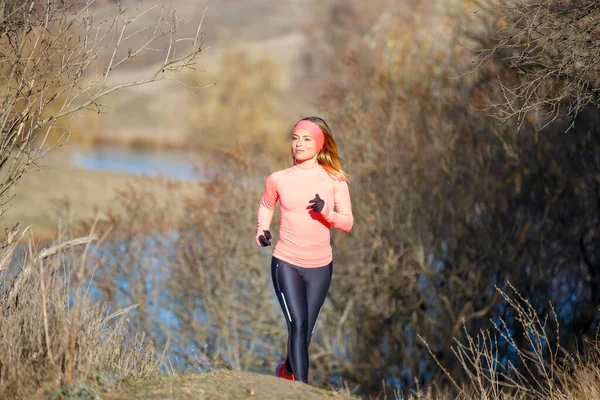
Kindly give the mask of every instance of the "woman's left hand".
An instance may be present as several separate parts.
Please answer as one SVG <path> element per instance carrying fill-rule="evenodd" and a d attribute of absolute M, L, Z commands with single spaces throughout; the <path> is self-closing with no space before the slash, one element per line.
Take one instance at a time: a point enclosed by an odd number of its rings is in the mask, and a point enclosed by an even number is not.
<path fill-rule="evenodd" d="M 324 200 L 320 198 L 318 194 L 315 194 L 315 198 L 309 201 L 309 203 L 313 203 L 311 207 L 313 211 L 318 212 L 320 213 L 323 209 L 325 205 L 325 201 Z"/>

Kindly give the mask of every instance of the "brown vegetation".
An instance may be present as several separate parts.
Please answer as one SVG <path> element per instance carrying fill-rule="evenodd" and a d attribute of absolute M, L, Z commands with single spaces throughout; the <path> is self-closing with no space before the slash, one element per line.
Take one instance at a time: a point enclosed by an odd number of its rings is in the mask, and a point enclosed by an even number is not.
<path fill-rule="evenodd" d="M 140 27 L 136 25 L 137 18 L 149 9 L 130 12 L 123 8 L 113 17 L 100 22 L 94 21 L 94 0 L 68 3 L 53 0 L 43 3 L 1 0 L 0 5 L 0 67 L 3 79 L 0 85 L 1 92 L 0 129 L 2 133 L 0 144 L 0 205 L 5 206 L 11 198 L 11 191 L 24 172 L 44 156 L 48 150 L 64 142 L 68 137 L 66 120 L 81 111 L 90 109 L 101 112 L 100 100 L 107 95 L 129 87 L 137 86 L 164 79 L 167 73 L 180 71 L 190 66 L 203 47 L 199 37 L 199 26 L 195 38 L 180 38 L 177 32 L 179 19 L 165 12 L 153 25 Z M 156 51 L 149 46 L 168 38 L 164 50 L 164 61 L 146 76 L 137 77 L 129 81 L 113 83 L 109 78 L 118 69 L 149 51 Z M 153 33 L 139 46 L 128 47 L 130 40 L 145 30 Z M 177 54 L 177 42 L 191 42 L 188 51 Z M 105 65 L 98 61 L 99 55 L 109 52 Z M 52 132 L 57 123 L 65 123 L 56 135 Z M 113 27 L 119 31 L 116 39 L 109 36 Z M 150 9 L 160 6 L 156 3 Z"/>
<path fill-rule="evenodd" d="M 485 111 L 502 121 L 517 118 L 521 127 L 527 118 L 541 129 L 558 120 L 570 122 L 567 130 L 573 127 L 580 112 L 589 107 L 599 106 L 598 99 L 600 92 L 600 39 L 600 3 L 588 0 L 568 0 L 564 1 L 544 0 L 523 1 L 502 1 L 499 6 L 492 8 L 495 3 L 488 1 L 477 2 L 479 6 L 494 10 L 499 17 L 500 27 L 493 38 L 495 44 L 478 50 L 479 67 L 492 60 L 500 61 L 515 73 L 517 80 L 502 80 L 500 86 L 502 95 L 492 100 Z"/>
<path fill-rule="evenodd" d="M 59 240 L 57 244 L 48 248 L 38 250 L 30 236 L 27 250 L 17 257 L 15 253 L 17 242 L 26 232 L 18 225 L 7 238 L 1 266 L 2 280 L 2 296 L 0 305 L 3 321 L 0 327 L 0 393 L 11 398 L 28 398 L 36 390 L 42 388 L 57 390 L 60 385 L 95 379 L 98 374 L 113 372 L 120 375 L 143 378 L 157 374 L 161 361 L 160 355 L 155 353 L 154 347 L 142 336 L 131 338 L 131 342 L 126 342 L 128 326 L 126 320 L 126 312 L 137 305 L 130 305 L 126 309 L 110 310 L 104 305 L 98 304 L 90 293 L 90 288 L 81 278 L 89 276 L 87 256 L 91 250 L 90 243 L 98 239 L 96 235 L 65 241 Z M 76 251 L 80 245 L 85 245 L 85 251 Z M 73 280 L 78 282 L 72 288 Z"/>
<path fill-rule="evenodd" d="M 344 60 L 346 74 L 330 86 L 324 98 L 331 107 L 331 118 L 342 138 L 343 152 L 352 177 L 353 208 L 358 221 L 352 235 L 336 236 L 338 272 L 331 296 L 336 315 L 345 315 L 354 328 L 348 359 L 335 359 L 335 368 L 370 392 L 377 390 L 376 383 L 388 376 L 404 376 L 407 387 L 441 381 L 434 360 L 422 358 L 422 345 L 415 335 L 421 335 L 429 344 L 437 360 L 456 380 L 471 383 L 451 351 L 453 337 L 462 340 L 465 331 L 478 332 L 500 317 L 509 322 L 517 347 L 527 347 L 527 337 L 512 311 L 501 302 L 494 286 L 505 289 L 509 279 L 540 315 L 550 315 L 549 300 L 559 309 L 560 336 L 548 331 L 549 340 L 573 352 L 585 338 L 594 336 L 598 320 L 598 237 L 595 230 L 600 216 L 598 205 L 598 147 L 600 143 L 598 109 L 582 109 L 569 136 L 563 134 L 565 122 L 556 122 L 540 131 L 534 123 L 526 123 L 524 134 L 516 130 L 520 121 L 513 119 L 500 124 L 478 112 L 482 92 L 492 99 L 502 96 L 494 78 L 515 73 L 496 58 L 471 74 L 458 78 L 478 53 L 470 53 L 466 45 L 493 45 L 485 40 L 496 28 L 497 21 L 482 10 L 475 14 L 460 2 L 445 2 L 446 9 L 433 7 L 442 2 L 429 2 L 409 15 L 389 16 L 401 26 L 411 16 L 410 29 L 398 30 L 391 28 L 380 35 L 380 50 L 370 51 L 368 42 L 357 40 L 354 58 L 332 57 Z M 493 349 L 521 369 L 527 364 L 511 356 L 510 346 L 501 342 Z M 362 35 L 349 22 L 348 34 L 350 38 Z M 528 384 L 545 379 L 533 373 Z M 349 2 L 336 2 L 337 6 L 352 8 Z"/>
<path fill-rule="evenodd" d="M 501 23 L 494 14 L 474 13 L 470 3 L 427 1 L 408 9 L 382 2 L 339 1 L 318 4 L 318 24 L 308 28 L 321 42 L 311 53 L 336 73 L 335 81 L 309 83 L 323 89 L 323 105 L 350 174 L 355 226 L 350 234 L 333 234 L 334 280 L 311 345 L 311 381 L 319 387 L 344 386 L 361 395 L 427 398 L 503 399 L 507 398 L 564 399 L 598 396 L 598 305 L 600 301 L 599 276 L 600 120 L 597 107 L 583 107 L 573 120 L 558 119 L 541 129 L 536 120 L 509 119 L 502 124 L 479 111 L 504 95 L 496 79 L 517 79 L 515 69 L 493 56 L 486 65 L 460 78 L 483 47 L 496 45 L 488 39 Z M 86 308 L 85 283 L 93 286 L 93 298 L 117 311 L 137 303 L 128 313 L 131 332 L 145 335 L 171 358 L 163 367 L 168 373 L 224 369 L 269 373 L 285 355 L 285 326 L 270 283 L 268 251 L 257 249 L 253 241 L 258 201 L 268 172 L 287 166 L 289 153 L 265 151 L 261 139 L 215 155 L 209 180 L 190 195 L 173 184 L 170 197 L 163 202 L 142 186 L 121 192 L 114 205 L 126 210 L 88 229 L 104 233 L 102 246 L 84 256 L 75 271 L 94 271 L 91 282 L 83 272 L 73 277 L 79 306 L 53 311 L 65 298 L 37 296 L 28 314 L 15 313 L 21 327 L 31 326 L 38 340 L 15 348 L 39 349 L 24 359 L 12 358 L 12 368 L 31 365 L 39 353 L 47 365 L 58 364 L 56 375 L 62 382 L 79 379 L 94 369 L 112 370 L 111 362 L 82 356 L 78 369 L 73 354 L 89 354 L 98 331 L 73 330 Z M 155 370 L 157 358 L 150 357 L 124 372 L 133 375 Z M 57 274 L 33 284 L 48 293 L 61 287 Z M 45 277 L 57 267 L 36 262 L 26 269 Z M 122 348 L 117 334 L 98 355 Z M 24 321 L 23 315 L 35 315 L 36 326 Z M 185 216 L 184 221 L 171 219 L 174 209 Z M 240 104 L 224 101 L 222 111 Z M 58 344 L 50 346 L 52 326 Z M 277 217 L 271 229 L 277 238 Z M 106 319 L 90 313 L 97 322 Z"/>
<path fill-rule="evenodd" d="M 173 398 L 184 400 L 201 400 L 205 399 L 218 400 L 226 400 L 238 398 L 255 398 L 263 400 L 277 400 L 281 399 L 298 400 L 320 400 L 324 399 L 343 400 L 357 400 L 346 390 L 340 390 L 336 391 L 319 389 L 297 382 L 291 383 L 274 377 L 250 373 L 238 373 L 222 370 L 208 373 L 196 374 L 182 374 L 171 376 L 164 376 L 142 381 L 132 381 L 122 385 L 118 389 L 103 393 L 103 399 L 110 400 Z"/>
<path fill-rule="evenodd" d="M 284 120 L 285 110 L 283 99 L 284 87 L 282 67 L 268 56 L 253 54 L 242 47 L 238 46 L 224 52 L 220 60 L 220 67 L 218 73 L 210 73 L 194 71 L 187 73 L 186 80 L 190 85 L 204 87 L 183 106 L 188 111 L 185 115 L 187 130 L 186 145 L 208 148 L 234 149 L 254 142 L 261 142 L 265 145 L 261 152 L 281 151 L 290 122 Z"/>

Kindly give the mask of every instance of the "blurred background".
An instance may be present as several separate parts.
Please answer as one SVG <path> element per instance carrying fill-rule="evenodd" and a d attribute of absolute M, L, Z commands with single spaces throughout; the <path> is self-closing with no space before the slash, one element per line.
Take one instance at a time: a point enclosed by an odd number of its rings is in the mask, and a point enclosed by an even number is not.
<path fill-rule="evenodd" d="M 39 172 L 26 175 L 18 189 L 20 201 L 14 202 L 4 216 L 7 225 L 16 223 L 33 224 L 41 235 L 55 228 L 57 218 L 43 204 L 56 201 L 70 203 L 73 218 L 89 217 L 94 205 L 101 207 L 109 202 L 114 189 L 122 188 L 136 176 L 162 176 L 175 179 L 194 180 L 200 176 L 192 172 L 203 164 L 200 152 L 207 149 L 232 150 L 235 146 L 253 143 L 259 135 L 265 150 L 279 145 L 294 122 L 304 116 L 317 113 L 318 92 L 307 84 L 304 75 L 320 76 L 308 71 L 311 58 L 305 29 L 311 24 L 312 2 L 297 1 L 278 3 L 267 1 L 167 1 L 154 8 L 155 3 L 96 1 L 89 7 L 95 23 L 107 33 L 103 49 L 99 51 L 96 69 L 85 71 L 91 81 L 98 73 L 98 67 L 107 66 L 113 54 L 110 39 L 116 43 L 120 9 L 129 19 L 139 14 L 125 32 L 132 35 L 118 50 L 117 54 L 143 47 L 152 36 L 150 31 L 135 32 L 141 28 L 154 26 L 163 13 L 171 11 L 178 20 L 177 33 L 180 38 L 194 37 L 200 21 L 204 49 L 192 68 L 173 75 L 171 80 L 136 86 L 105 96 L 97 109 L 82 111 L 55 128 L 56 144 L 62 146 L 39 165 Z M 113 86 L 136 81 L 152 71 L 163 62 L 167 41 L 159 38 L 135 57 L 111 71 L 106 84 Z M 178 46 L 178 51 L 189 51 L 189 42 Z M 244 158 L 263 157 L 256 153 L 245 154 Z M 68 138 L 58 139 L 66 130 L 72 135 Z M 38 207 L 31 207 L 25 200 L 37 202 Z"/>
<path fill-rule="evenodd" d="M 508 394 L 525 398 L 577 398 L 598 393 L 597 338 L 600 297 L 600 218 L 599 7 L 594 1 L 330 0 L 174 0 L 154 3 L 104 1 L 89 6 L 78 29 L 109 21 L 98 52 L 78 82 L 105 81 L 106 88 L 134 82 L 158 70 L 162 79 L 112 92 L 56 123 L 39 148 L 43 149 L 18 182 L 1 218 L 4 228 L 31 225 L 29 247 L 51 247 L 73 238 L 96 233 L 94 244 L 50 261 L 45 273 L 60 269 L 69 285 L 57 284 L 56 308 L 45 326 L 33 324 L 41 354 L 51 347 L 55 357 L 43 361 L 57 367 L 35 383 L 55 375 L 85 379 L 87 370 L 117 370 L 119 374 L 181 373 L 227 369 L 269 374 L 285 356 L 286 330 L 270 281 L 270 248 L 258 249 L 254 242 L 258 204 L 268 173 L 291 165 L 289 134 L 296 120 L 309 115 L 322 116 L 332 128 L 350 181 L 355 226 L 350 233 L 332 232 L 335 264 L 333 282 L 311 345 L 311 384 L 328 388 L 349 388 L 358 396 L 436 398 L 441 395 L 499 399 Z M 60 344 L 75 341 L 72 327 L 85 328 L 72 316 L 74 288 L 78 314 L 104 303 L 108 313 L 129 309 L 113 341 L 99 347 L 98 354 L 114 354 L 114 348 L 142 342 L 169 360 L 147 364 L 148 350 L 134 352 L 138 365 L 83 358 L 85 343 L 70 347 Z M 195 58 L 181 70 L 163 69 L 169 44 L 178 46 L 176 55 L 199 49 Z M 167 34 L 146 45 L 160 16 L 167 15 L 165 30 L 197 41 L 178 41 Z M 33 296 L 28 319 L 38 322 L 44 306 Z M 21 374 L 43 362 L 33 358 L 26 363 L 17 357 Z M 0 376 L 4 388 L 18 385 L 17 380 Z M 39 273 L 40 280 L 50 286 L 56 278 Z M 278 213 L 270 229 L 278 239 Z M 127 61 L 112 68 L 115 54 Z"/>

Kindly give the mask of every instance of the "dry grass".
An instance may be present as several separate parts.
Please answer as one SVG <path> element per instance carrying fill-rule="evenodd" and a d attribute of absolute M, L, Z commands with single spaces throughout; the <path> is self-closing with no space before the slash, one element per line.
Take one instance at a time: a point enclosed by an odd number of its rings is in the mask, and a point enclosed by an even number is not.
<path fill-rule="evenodd" d="M 539 400 L 573 400 L 598 398 L 600 391 L 600 346 L 597 338 L 587 342 L 581 353 L 571 354 L 558 344 L 554 344 L 553 337 L 558 337 L 560 329 L 556 315 L 545 316 L 539 315 L 528 300 L 524 298 L 510 285 L 514 294 L 510 295 L 498 289 L 515 318 L 526 339 L 525 343 L 517 343 L 515 339 L 515 329 L 502 318 L 496 323 L 494 331 L 483 330 L 473 335 L 469 332 L 465 332 L 466 341 L 455 340 L 453 352 L 466 375 L 467 379 L 459 383 L 439 364 L 454 386 L 456 398 L 474 400 L 534 399 Z M 507 361 L 498 350 L 504 340 L 513 351 L 513 356 Z M 430 351 L 429 345 L 421 338 Z"/>
<path fill-rule="evenodd" d="M 82 220 L 90 220 L 98 217 L 103 220 L 109 217 L 106 212 L 110 207 L 112 214 L 124 212 L 115 201 L 118 192 L 126 190 L 133 186 L 143 186 L 159 199 L 169 197 L 170 183 L 183 189 L 197 187 L 190 182 L 170 182 L 166 179 L 136 176 L 125 173 L 91 170 L 79 168 L 70 163 L 68 150 L 61 149 L 37 168 L 33 169 L 23 176 L 14 190 L 15 195 L 1 221 L 4 227 L 10 227 L 19 222 L 26 226 L 31 225 L 37 239 L 54 239 L 59 223 L 73 225 Z"/>
<path fill-rule="evenodd" d="M 150 327 L 160 325 L 160 320 L 147 305 L 153 302 L 176 314 L 183 322 L 181 332 L 170 331 L 172 344 L 184 345 L 193 341 L 220 345 L 219 351 L 208 355 L 213 366 L 224 365 L 239 372 L 220 370 L 196 375 L 154 376 L 158 369 L 142 370 L 150 380 L 129 379 L 107 391 L 102 398 L 243 398 L 247 397 L 262 398 L 352 398 L 350 389 L 336 394 L 263 376 L 240 372 L 254 368 L 270 369 L 282 355 L 284 330 L 276 316 L 264 312 L 264 307 L 271 306 L 269 277 L 265 273 L 266 259 L 239 233 L 253 230 L 255 210 L 252 167 L 239 158 L 224 165 L 223 173 L 207 186 L 201 196 L 186 196 L 177 188 L 171 188 L 169 201 L 157 208 L 158 200 L 144 186 L 124 192 L 111 206 L 121 203 L 128 212 L 113 221 L 112 232 L 125 246 L 111 257 L 95 258 L 95 280 L 107 294 L 106 298 L 115 310 L 131 304 L 141 305 L 130 313 L 131 321 L 127 326 L 137 332 L 146 331 L 153 340 L 156 333 Z M 80 307 L 66 307 L 62 281 L 48 271 L 60 271 L 59 258 L 53 263 L 44 264 L 43 271 L 53 277 L 44 281 L 44 290 L 63 294 L 51 297 L 37 296 L 42 281 L 32 281 L 26 292 L 32 318 L 18 323 L 36 330 L 35 343 L 20 337 L 21 348 L 34 349 L 25 353 L 21 359 L 11 359 L 10 368 L 24 368 L 16 376 L 38 370 L 38 363 L 48 363 L 43 312 L 45 307 L 67 313 L 64 320 L 50 313 L 49 331 L 56 334 L 57 343 L 51 347 L 52 359 L 65 352 L 64 341 L 70 339 L 76 312 L 82 313 L 78 320 L 86 326 L 78 330 L 78 360 L 82 363 L 72 384 L 93 381 L 93 377 L 120 368 L 120 377 L 140 373 L 123 367 L 131 355 L 119 351 L 123 338 L 116 332 L 97 340 L 98 330 L 92 320 L 107 318 L 101 305 L 90 303 L 83 286 L 73 299 L 80 299 Z M 497 400 L 510 398 L 565 399 L 594 398 L 599 389 L 598 347 L 591 347 L 588 358 L 579 358 L 565 365 L 565 357 L 554 360 L 553 372 L 540 381 L 524 380 L 511 389 L 497 371 L 492 374 L 485 366 L 500 365 L 493 362 L 493 346 L 482 346 L 488 335 L 468 342 L 455 353 L 471 374 L 458 396 L 442 395 L 428 387 L 417 393 L 387 393 L 385 399 L 399 399 L 409 395 L 422 400 L 460 398 Z M 164 226 L 176 203 L 186 204 L 187 220 L 178 225 L 179 238 L 173 258 L 159 266 L 171 276 L 163 282 L 152 268 L 154 254 L 165 250 L 151 243 L 141 248 L 137 239 Z M 521 310 L 521 320 L 532 333 L 532 345 L 544 343 L 543 335 L 547 333 L 542 320 L 524 305 L 505 297 L 505 301 Z M 57 366 L 47 369 L 47 379 L 27 381 L 27 391 L 41 388 L 56 392 L 65 379 L 66 371 Z M 328 360 L 332 336 L 321 336 L 312 345 L 313 362 L 326 364 Z M 525 348 L 519 355 L 527 358 L 531 369 L 537 371 L 547 369 L 545 357 L 533 358 Z M 320 332 L 325 332 L 337 322 L 327 305 L 322 316 Z M 213 321 L 208 324 L 188 316 L 198 314 L 200 305 Z M 13 379 L 11 390 L 24 397 L 22 384 Z M 129 297 L 116 294 L 129 279 Z M 316 383 L 326 388 L 323 377 L 315 377 Z M 5 332 L 3 337 L 17 340 L 17 336 Z M 241 187 L 228 185 L 234 181 L 243 183 Z M 247 282 L 253 282 L 254 290 L 248 290 Z M 539 389 L 552 385 L 553 391 Z M 260 343 L 267 336 L 269 343 Z M 259 353 L 255 346 L 263 346 Z"/>
<path fill-rule="evenodd" d="M 256 374 L 227 371 L 223 370 L 198 374 L 186 374 L 158 377 L 147 380 L 130 381 L 121 385 L 116 391 L 104 393 L 103 398 L 108 400 L 125 399 L 157 399 L 174 398 L 183 400 L 192 399 L 244 399 L 249 398 L 269 400 L 288 399 L 306 400 L 329 399 L 358 399 L 349 393 L 328 391 L 297 382 L 290 382 L 275 377 Z"/>
<path fill-rule="evenodd" d="M 90 295 L 86 279 L 90 274 L 87 256 L 90 250 L 90 243 L 98 239 L 93 234 L 88 237 L 70 241 L 58 240 L 54 246 L 39 250 L 34 246 L 34 240 L 30 237 L 27 250 L 21 255 L 15 257 L 15 245 L 5 247 L 0 282 L 1 291 L 0 308 L 3 318 L 0 328 L 0 392 L 8 398 L 29 398 L 34 391 L 47 389 L 56 390 L 62 385 L 93 379 L 97 373 L 110 372 L 120 375 L 142 378 L 156 374 L 160 366 L 161 358 L 143 336 L 129 337 L 125 318 L 128 310 L 136 305 L 111 312 L 105 305 L 95 302 Z M 82 252 L 76 246 L 86 245 Z M 13 261 L 11 266 L 6 261 Z"/>

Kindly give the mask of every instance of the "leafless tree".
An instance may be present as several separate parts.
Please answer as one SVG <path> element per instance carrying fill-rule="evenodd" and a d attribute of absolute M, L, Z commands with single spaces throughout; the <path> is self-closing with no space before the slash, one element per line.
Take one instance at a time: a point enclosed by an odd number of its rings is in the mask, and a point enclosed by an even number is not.
<path fill-rule="evenodd" d="M 100 19 L 99 12 L 105 5 L 98 6 L 97 0 L 67 2 L 55 0 L 41 1 L 17 1 L 1 0 L 0 5 L 0 70 L 2 77 L 0 84 L 1 105 L 0 112 L 0 207 L 6 206 L 11 198 L 11 190 L 24 172 L 57 145 L 69 138 L 67 131 L 53 133 L 59 121 L 66 120 L 82 110 L 101 112 L 101 99 L 108 94 L 130 87 L 166 79 L 173 79 L 171 73 L 192 67 L 204 44 L 200 34 L 201 20 L 191 37 L 183 37 L 179 32 L 183 21 L 171 10 L 165 9 L 161 3 L 142 4 L 132 9 L 120 4 L 108 18 Z M 147 55 L 156 53 L 162 55 L 162 60 L 148 72 L 120 82 L 111 79 L 116 71 Z M 155 19 L 150 23 L 143 20 L 151 16 Z M 0 216 L 6 210 L 1 207 Z"/>
<path fill-rule="evenodd" d="M 120 4 L 106 20 L 99 17 L 105 5 L 95 1 L 48 1 L 0 0 L 0 208 L 10 203 L 12 190 L 25 172 L 37 164 L 42 157 L 69 138 L 69 134 L 60 123 L 85 110 L 100 112 L 102 97 L 126 88 L 174 78 L 172 73 L 192 67 L 203 46 L 200 34 L 201 20 L 194 28 L 194 35 L 184 38 L 179 32 L 183 21 L 172 11 L 166 9 L 158 2 L 130 10 Z M 128 338 L 126 322 L 122 316 L 138 304 L 110 310 L 92 299 L 85 287 L 89 263 L 90 242 L 98 240 L 96 235 L 67 240 L 59 236 L 56 245 L 38 251 L 32 238 L 25 252 L 16 252 L 17 246 L 28 229 L 18 224 L 7 234 L 0 259 L 0 308 L 3 318 L 1 326 L 0 391 L 6 395 L 27 398 L 46 382 L 72 384 L 95 373 L 105 371 L 146 376 L 158 372 L 160 363 L 145 339 Z M 114 79 L 115 72 L 142 58 L 147 53 L 158 53 L 162 59 L 149 72 L 119 81 Z M 155 18 L 150 24 L 142 18 L 150 16 Z M 85 249 L 77 252 L 74 247 L 85 244 Z"/>
<path fill-rule="evenodd" d="M 600 240 L 597 229 L 599 219 L 600 123 L 597 112 L 589 107 L 582 109 L 568 138 L 561 131 L 573 121 L 557 119 L 544 137 L 518 134 L 515 118 L 502 124 L 475 110 L 483 103 L 481 96 L 499 96 L 495 76 L 514 76 L 514 68 L 495 59 L 464 79 L 451 79 L 462 73 L 464 58 L 473 56 L 461 46 L 443 48 L 458 34 L 454 29 L 444 42 L 430 35 L 436 24 L 423 16 L 422 25 L 413 22 L 398 33 L 369 27 L 395 26 L 394 21 L 408 22 L 386 12 L 387 2 L 369 3 L 368 24 L 356 25 L 364 1 L 320 3 L 319 25 L 312 31 L 328 49 L 312 49 L 322 66 L 335 63 L 336 81 L 323 83 L 328 114 L 348 170 L 356 224 L 350 234 L 332 234 L 335 260 L 334 281 L 311 347 L 311 377 L 323 384 L 340 377 L 367 395 L 380 392 L 382 380 L 393 376 L 407 389 L 444 381 L 437 362 L 458 382 L 470 382 L 452 348 L 453 340 L 468 341 L 468 333 L 491 327 L 491 317 L 508 322 L 516 346 L 527 346 L 528 332 L 515 322 L 518 315 L 504 304 L 495 286 L 505 290 L 508 279 L 541 316 L 549 313 L 548 300 L 556 304 L 563 333 L 547 330 L 547 340 L 573 350 L 598 322 Z M 167 246 L 143 243 L 147 226 L 161 225 L 167 210 L 155 207 L 150 197 L 134 191 L 125 201 L 132 212 L 114 224 L 115 252 L 98 261 L 98 282 L 115 308 L 140 302 L 136 328 L 152 330 L 160 343 L 167 329 L 182 360 L 193 364 L 206 343 L 209 361 L 234 369 L 267 370 L 284 352 L 284 329 L 268 277 L 268 258 L 244 237 L 255 228 L 256 202 L 268 171 L 285 165 L 266 156 L 262 162 L 247 159 L 262 152 L 257 148 L 241 150 L 221 165 L 221 173 L 198 187 L 200 193 L 180 202 L 185 205 L 185 222 L 169 231 L 177 239 Z M 502 343 L 493 349 L 516 370 L 528 366 L 512 356 L 510 344 Z M 177 327 L 169 330 L 152 307 L 158 305 L 178 322 Z M 158 280 L 152 272 L 157 260 L 166 279 Z M 537 129 L 527 118 L 522 126 L 530 133 Z M 485 45 L 489 30 L 476 31 Z M 436 364 L 417 336 L 425 338 Z M 456 24 L 475 28 L 462 18 Z M 525 380 L 536 380 L 536 371 Z"/>
<path fill-rule="evenodd" d="M 539 125 L 539 130 L 560 119 L 573 122 L 580 111 L 588 105 L 599 107 L 600 79 L 600 4 L 594 0 L 503 0 L 499 2 L 481 1 L 482 14 L 490 12 L 500 17 L 499 28 L 491 45 L 477 50 L 479 61 L 477 68 L 495 59 L 500 61 L 515 74 L 500 78 L 501 97 L 490 99 L 491 105 L 483 109 L 490 114 L 502 121 L 517 117 L 521 128 L 527 118 Z"/>
<path fill-rule="evenodd" d="M 576 114 L 557 116 L 551 126 L 537 118 L 507 118 L 502 124 L 480 112 L 488 99 L 502 98 L 504 88 L 497 87 L 497 78 L 519 77 L 518 69 L 495 56 L 471 73 L 463 75 L 465 61 L 477 60 L 475 48 L 493 48 L 490 36 L 500 21 L 467 10 L 467 14 L 441 12 L 444 23 L 455 16 L 456 25 L 446 36 L 432 37 L 436 12 L 422 13 L 423 27 L 413 21 L 380 35 L 373 52 L 360 40 L 355 40 L 357 57 L 343 57 L 353 52 L 344 49 L 330 56 L 326 51 L 315 55 L 325 57 L 324 63 L 338 63 L 339 78 L 324 87 L 331 124 L 335 126 L 352 180 L 353 211 L 357 222 L 350 235 L 335 236 L 337 268 L 336 285 L 331 288 L 332 316 L 352 328 L 345 331 L 348 357 L 336 357 L 333 351 L 325 355 L 328 362 L 318 366 L 358 384 L 366 392 L 377 392 L 376 382 L 395 375 L 406 387 L 438 380 L 436 365 L 424 355 L 415 334 L 425 337 L 438 361 L 458 380 L 465 379 L 451 349 L 452 338 L 464 338 L 464 330 L 475 332 L 490 326 L 490 318 L 510 321 L 515 342 L 527 347 L 527 332 L 515 322 L 516 314 L 502 303 L 493 285 L 504 288 L 509 279 L 542 316 L 550 314 L 549 300 L 560 309 L 561 334 L 549 330 L 547 339 L 569 349 L 577 349 L 588 335 L 593 335 L 599 316 L 597 307 L 600 290 L 598 274 L 599 246 L 598 233 L 600 185 L 595 177 L 600 168 L 597 106 L 582 103 Z M 509 345 L 503 344 L 496 349 L 518 369 L 528 367 L 511 358 Z M 348 39 L 363 36 L 351 23 L 346 25 Z M 465 31 L 478 46 L 464 47 Z M 527 135 L 519 135 L 519 123 Z M 571 125 L 571 135 L 562 134 Z M 400 15 L 391 20 L 404 21 Z"/>

